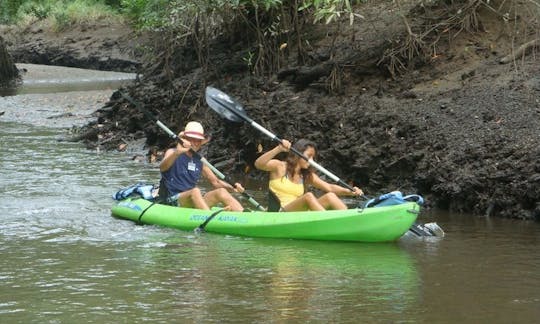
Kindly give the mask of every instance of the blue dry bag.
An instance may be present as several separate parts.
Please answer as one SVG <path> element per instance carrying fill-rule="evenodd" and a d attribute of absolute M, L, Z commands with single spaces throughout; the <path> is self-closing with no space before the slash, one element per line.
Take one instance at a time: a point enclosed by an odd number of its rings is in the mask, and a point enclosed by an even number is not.
<path fill-rule="evenodd" d="M 121 200 L 131 196 L 137 195 L 142 197 L 147 200 L 153 200 L 154 198 L 153 194 L 154 189 L 154 185 L 150 185 L 140 182 L 139 183 L 126 187 L 116 192 L 112 197 L 116 200 Z"/>
<path fill-rule="evenodd" d="M 424 203 L 424 199 L 420 195 L 414 194 L 409 195 L 405 196 L 399 191 L 392 191 L 392 192 L 381 195 L 378 197 L 371 199 L 365 203 L 364 208 L 386 206 L 402 204 L 402 203 L 414 201 L 421 205 Z"/>

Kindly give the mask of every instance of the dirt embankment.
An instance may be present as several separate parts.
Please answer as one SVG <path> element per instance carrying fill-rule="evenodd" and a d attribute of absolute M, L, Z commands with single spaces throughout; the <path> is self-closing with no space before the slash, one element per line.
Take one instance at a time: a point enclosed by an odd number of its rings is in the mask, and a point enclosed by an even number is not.
<path fill-rule="evenodd" d="M 10 55 L 5 46 L 3 38 L 0 35 L 0 86 L 2 86 L 14 82 L 18 76 L 18 71 Z"/>
<path fill-rule="evenodd" d="M 485 216 L 498 216 L 526 219 L 540 218 L 540 74 L 539 55 L 533 46 L 503 65 L 500 60 L 518 51 L 499 16 L 486 14 L 482 19 L 482 31 L 475 33 L 462 32 L 453 36 L 450 42 L 441 43 L 427 64 L 418 65 L 414 71 L 403 76 L 391 78 L 378 64 L 383 43 L 395 33 L 396 24 L 391 9 L 382 5 L 365 8 L 367 20 L 361 27 L 343 30 L 336 43 L 342 60 L 341 90 L 337 94 L 328 91 L 327 65 L 295 66 L 292 57 L 280 74 L 265 78 L 252 77 L 242 59 L 245 53 L 217 44 L 209 61 L 216 62 L 205 79 L 190 49 L 177 49 L 173 62 L 177 69 L 155 61 L 145 73 L 145 77 L 125 91 L 141 103 L 174 131 L 179 131 L 188 120 L 200 119 L 214 138 L 205 153 L 210 162 L 218 163 L 224 172 L 241 170 L 257 177 L 263 175 L 252 168 L 252 162 L 258 156 L 260 145 L 265 151 L 273 146 L 262 134 L 249 126 L 224 122 L 204 104 L 204 88 L 208 83 L 239 99 L 250 117 L 282 137 L 293 141 L 305 137 L 318 142 L 320 163 L 344 179 L 361 187 L 370 196 L 397 189 L 407 193 L 418 192 L 427 198 L 428 205 Z M 121 143 L 145 137 L 150 158 L 155 156 L 171 142 L 163 132 L 117 92 L 97 114 L 99 119 L 80 130 L 89 146 L 103 145 L 106 149 L 117 149 Z M 313 42 L 310 56 L 328 60 L 329 43 Z M 360 40 L 352 45 L 350 39 Z"/>
<path fill-rule="evenodd" d="M 8 49 L 15 62 L 73 67 L 100 70 L 123 72 L 137 72 L 141 65 L 141 58 L 144 53 L 144 49 L 141 45 L 145 40 L 145 36 L 137 33 L 128 26 L 118 23 L 109 22 L 92 26 L 82 25 L 73 26 L 61 32 L 54 32 L 46 22 L 39 21 L 24 27 L 12 26 L 0 26 L 0 34 L 4 35 Z"/>

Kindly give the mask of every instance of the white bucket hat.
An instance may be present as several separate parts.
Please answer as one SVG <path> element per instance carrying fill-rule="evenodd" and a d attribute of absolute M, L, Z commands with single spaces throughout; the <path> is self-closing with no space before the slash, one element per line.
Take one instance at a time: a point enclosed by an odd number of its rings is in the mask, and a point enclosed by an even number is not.
<path fill-rule="evenodd" d="M 204 130 L 202 125 L 199 122 L 193 121 L 187 123 L 184 130 L 180 133 L 180 137 L 186 137 L 204 140 L 206 138 L 204 134 Z"/>

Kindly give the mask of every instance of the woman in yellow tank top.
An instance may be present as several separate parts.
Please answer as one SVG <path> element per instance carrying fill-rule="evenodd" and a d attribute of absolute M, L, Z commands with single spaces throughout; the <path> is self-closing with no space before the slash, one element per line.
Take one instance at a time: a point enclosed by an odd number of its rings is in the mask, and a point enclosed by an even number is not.
<path fill-rule="evenodd" d="M 284 139 L 278 146 L 260 156 L 255 162 L 255 167 L 261 170 L 270 172 L 269 189 L 273 191 L 280 200 L 282 208 L 286 211 L 313 210 L 340 209 L 347 209 L 347 206 L 339 199 L 338 195 L 359 196 L 363 194 L 362 190 L 354 186 L 354 193 L 348 189 L 335 184 L 331 184 L 323 180 L 316 174 L 312 171 L 308 162 L 289 151 L 291 144 L 289 141 Z M 316 154 L 316 147 L 314 143 L 304 139 L 302 139 L 295 143 L 294 147 L 305 155 L 309 159 L 314 159 Z M 309 185 L 326 192 L 327 193 L 318 198 L 311 192 L 306 191 Z M 274 158 L 281 152 L 289 152 L 286 160 L 282 161 Z"/>

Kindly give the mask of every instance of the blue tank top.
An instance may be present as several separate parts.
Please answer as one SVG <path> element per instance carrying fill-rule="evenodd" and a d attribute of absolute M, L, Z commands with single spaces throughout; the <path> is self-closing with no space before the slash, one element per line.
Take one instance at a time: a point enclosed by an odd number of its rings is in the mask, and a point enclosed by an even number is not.
<path fill-rule="evenodd" d="M 180 154 L 174 162 L 172 166 L 166 171 L 160 173 L 165 180 L 165 184 L 171 196 L 194 188 L 200 178 L 203 166 L 199 156 L 190 157 L 186 154 Z"/>

